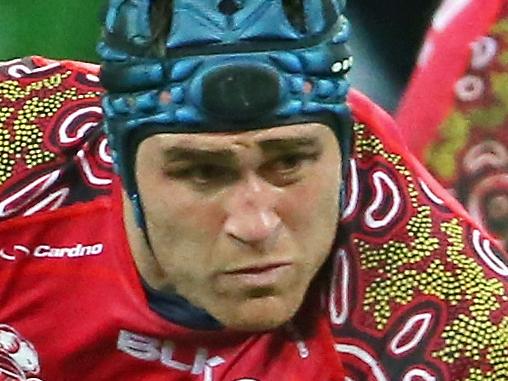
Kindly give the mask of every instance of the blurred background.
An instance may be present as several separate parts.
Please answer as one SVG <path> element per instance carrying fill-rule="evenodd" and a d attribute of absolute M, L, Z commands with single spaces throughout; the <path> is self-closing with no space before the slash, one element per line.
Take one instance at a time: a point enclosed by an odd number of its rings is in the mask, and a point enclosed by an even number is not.
<path fill-rule="evenodd" d="M 389 111 L 394 110 L 414 64 L 425 31 L 430 23 L 432 13 L 439 4 L 441 0 L 348 0 L 348 15 L 353 24 L 353 35 L 351 43 L 355 57 L 355 66 L 351 74 L 353 85 L 364 92 Z M 0 61 L 30 55 L 40 55 L 52 58 L 64 58 L 96 62 L 95 43 L 99 35 L 99 14 L 104 0 L 46 0 L 42 1 L 26 0 L 0 0 L 0 14 L 2 18 L 0 29 Z"/>
<path fill-rule="evenodd" d="M 351 43 L 352 50 L 355 57 L 355 65 L 351 73 L 351 79 L 354 87 L 361 90 L 382 106 L 389 111 L 394 111 L 415 64 L 426 31 L 432 21 L 432 15 L 442 1 L 438 0 L 348 0 L 348 16 L 352 22 L 353 32 Z"/>

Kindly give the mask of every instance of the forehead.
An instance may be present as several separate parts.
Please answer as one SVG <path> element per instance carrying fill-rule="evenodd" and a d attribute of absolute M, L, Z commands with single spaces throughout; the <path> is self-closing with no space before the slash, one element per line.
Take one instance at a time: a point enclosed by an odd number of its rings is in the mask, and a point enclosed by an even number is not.
<path fill-rule="evenodd" d="M 266 144 L 271 142 L 285 143 L 298 142 L 302 144 L 308 143 L 309 144 L 326 142 L 329 138 L 334 139 L 334 132 L 327 126 L 320 123 L 307 123 L 284 126 L 280 126 L 250 131 L 215 133 L 183 133 L 177 134 L 171 133 L 157 134 L 147 139 L 153 145 L 160 149 L 169 149 L 173 147 L 184 147 L 204 149 L 227 149 L 237 146 L 242 146 L 246 148 L 251 148 L 262 147 Z"/>

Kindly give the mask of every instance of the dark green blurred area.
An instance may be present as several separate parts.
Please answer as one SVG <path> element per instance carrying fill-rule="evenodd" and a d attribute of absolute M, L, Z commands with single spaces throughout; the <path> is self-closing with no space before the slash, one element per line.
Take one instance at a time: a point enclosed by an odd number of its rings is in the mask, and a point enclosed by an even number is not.
<path fill-rule="evenodd" d="M 97 56 L 95 52 L 95 45 L 99 35 L 100 26 L 99 15 L 104 0 L 0 0 L 0 60 L 6 60 L 31 55 L 40 55 L 50 58 L 59 58 L 74 59 L 97 62 Z"/>
<path fill-rule="evenodd" d="M 348 0 L 347 16 L 351 19 L 353 26 L 353 33 L 351 41 L 356 63 L 350 75 L 353 86 L 363 91 L 387 110 L 394 110 L 414 63 L 424 32 L 428 26 L 432 12 L 442 0 Z M 70 59 L 97 62 L 98 58 L 95 52 L 96 42 L 100 33 L 100 12 L 107 0 L 0 0 L 0 61 L 32 55 L 40 55 L 55 59 Z M 246 1 L 263 1 L 261 0 L 242 0 Z"/>

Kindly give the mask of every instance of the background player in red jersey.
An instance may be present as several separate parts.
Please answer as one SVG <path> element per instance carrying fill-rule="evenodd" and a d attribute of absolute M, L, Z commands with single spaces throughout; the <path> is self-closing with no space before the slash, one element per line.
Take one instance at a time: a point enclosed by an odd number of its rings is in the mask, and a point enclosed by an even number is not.
<path fill-rule="evenodd" d="M 477 0 L 455 1 L 444 1 L 434 18 L 433 26 L 429 31 L 417 66 L 398 113 L 397 120 L 410 147 L 428 168 L 436 179 L 461 201 L 471 215 L 508 248 L 508 136 L 507 79 L 508 67 L 506 59 L 507 43 L 508 2 L 501 0 L 494 0 L 487 3 Z"/>

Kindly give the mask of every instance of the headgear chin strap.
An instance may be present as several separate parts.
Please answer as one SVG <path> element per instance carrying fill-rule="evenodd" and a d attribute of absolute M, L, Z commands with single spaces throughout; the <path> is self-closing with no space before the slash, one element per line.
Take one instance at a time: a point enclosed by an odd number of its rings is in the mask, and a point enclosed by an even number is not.
<path fill-rule="evenodd" d="M 165 31 L 162 45 L 154 32 L 155 0 L 110 0 L 105 22 L 104 38 L 97 48 L 102 59 L 101 81 L 107 92 L 103 99 L 105 115 L 105 129 L 112 152 L 115 166 L 134 205 L 139 225 L 144 229 L 144 219 L 134 174 L 135 156 L 138 145 L 145 138 L 156 133 L 168 132 L 181 133 L 242 131 L 305 122 L 323 122 L 333 129 L 340 143 L 343 157 L 343 173 L 347 172 L 351 129 L 350 112 L 345 102 L 349 84 L 345 76 L 352 64 L 352 59 L 345 44 L 350 34 L 348 22 L 342 14 L 346 0 L 173 0 L 168 14 L 169 30 Z"/>

